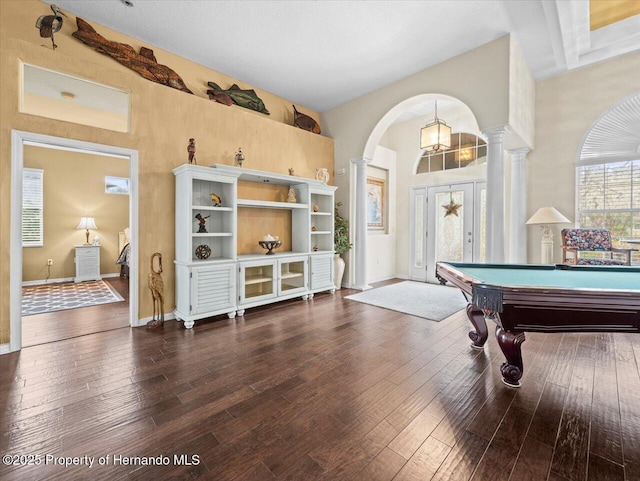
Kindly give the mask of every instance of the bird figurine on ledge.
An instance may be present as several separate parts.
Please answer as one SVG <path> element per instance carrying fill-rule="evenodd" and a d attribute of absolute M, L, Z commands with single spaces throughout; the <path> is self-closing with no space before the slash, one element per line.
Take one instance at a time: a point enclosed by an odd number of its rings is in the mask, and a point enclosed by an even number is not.
<path fill-rule="evenodd" d="M 43 15 L 38 18 L 35 26 L 39 29 L 41 38 L 51 38 L 54 51 L 57 47 L 54 40 L 54 33 L 58 32 L 62 28 L 63 22 L 62 16 L 67 16 L 53 3 L 50 7 L 54 14 L 52 15 Z"/>

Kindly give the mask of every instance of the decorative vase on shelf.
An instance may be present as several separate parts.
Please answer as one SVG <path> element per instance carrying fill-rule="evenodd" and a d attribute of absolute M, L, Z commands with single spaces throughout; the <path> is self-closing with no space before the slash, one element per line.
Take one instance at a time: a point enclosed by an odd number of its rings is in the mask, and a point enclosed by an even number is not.
<path fill-rule="evenodd" d="M 334 254 L 334 284 L 336 289 L 341 289 L 342 280 L 344 275 L 345 267 L 345 263 L 339 254 Z"/>
<path fill-rule="evenodd" d="M 316 169 L 316 174 L 315 176 L 316 180 L 320 181 L 326 184 L 329 180 L 329 174 L 327 169 L 325 168 L 319 168 L 321 169 Z"/>

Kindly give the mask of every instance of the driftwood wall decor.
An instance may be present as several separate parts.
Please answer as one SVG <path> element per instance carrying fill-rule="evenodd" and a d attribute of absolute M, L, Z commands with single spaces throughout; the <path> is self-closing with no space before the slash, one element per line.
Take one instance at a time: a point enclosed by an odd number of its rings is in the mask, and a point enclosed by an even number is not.
<path fill-rule="evenodd" d="M 95 29 L 87 22 L 77 16 L 76 21 L 78 30 L 72 34 L 75 38 L 92 47 L 97 51 L 103 54 L 111 57 L 123 65 L 139 74 L 146 79 L 158 83 L 192 94 L 194 93 L 187 88 L 180 76 L 174 71 L 168 67 L 157 62 L 152 50 L 141 46 L 139 54 L 129 45 L 109 40 L 97 33 Z"/>
<path fill-rule="evenodd" d="M 298 112 L 294 104 L 293 106 L 294 112 L 294 125 L 300 128 L 317 134 L 321 134 L 321 129 L 318 123 L 311 117 L 305 114 Z"/>
<path fill-rule="evenodd" d="M 213 82 L 208 82 L 208 86 L 212 88 L 206 91 L 210 99 L 226 105 L 230 105 L 234 103 L 242 107 L 254 110 L 269 115 L 270 113 L 265 106 L 264 102 L 259 98 L 253 89 L 241 89 L 237 84 L 233 84 L 228 90 L 223 90 L 220 86 Z"/>

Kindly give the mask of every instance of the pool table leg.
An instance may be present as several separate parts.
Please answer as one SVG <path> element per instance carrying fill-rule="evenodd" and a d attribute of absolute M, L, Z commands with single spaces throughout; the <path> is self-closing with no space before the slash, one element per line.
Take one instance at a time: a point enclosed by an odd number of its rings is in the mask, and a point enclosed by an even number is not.
<path fill-rule="evenodd" d="M 525 341 L 525 333 L 521 331 L 510 331 L 504 330 L 500 325 L 496 325 L 496 337 L 500 347 L 507 361 L 501 365 L 501 372 L 503 376 L 503 382 L 510 387 L 520 387 L 520 380 L 523 374 L 523 366 L 521 348 L 522 343 Z"/>
<path fill-rule="evenodd" d="M 482 350 L 485 343 L 488 337 L 488 331 L 486 321 L 483 312 L 470 303 L 469 303 L 466 310 L 468 318 L 476 330 L 468 333 L 469 337 L 472 341 L 471 347 L 475 349 Z"/>

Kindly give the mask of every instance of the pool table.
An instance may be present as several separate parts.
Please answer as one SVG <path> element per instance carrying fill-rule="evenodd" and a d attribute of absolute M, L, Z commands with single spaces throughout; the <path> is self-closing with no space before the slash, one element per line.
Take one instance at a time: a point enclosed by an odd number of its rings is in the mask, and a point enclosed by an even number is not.
<path fill-rule="evenodd" d="M 461 289 L 468 302 L 467 315 L 476 330 L 469 333 L 473 348 L 482 349 L 488 335 L 486 319 L 496 322 L 496 338 L 506 359 L 501 368 L 504 383 L 511 387 L 519 387 L 523 371 L 521 347 L 525 339 L 525 332 L 640 332 L 640 268 L 634 267 L 503 264 L 482 264 L 437 262 L 436 275 L 443 283 L 447 281 Z"/>

